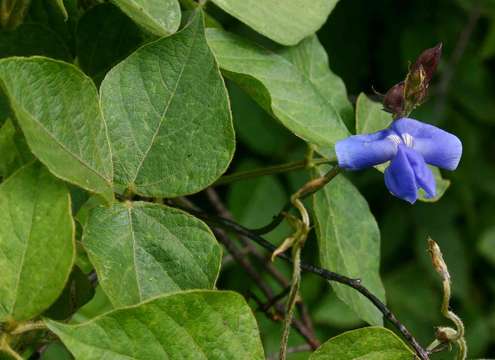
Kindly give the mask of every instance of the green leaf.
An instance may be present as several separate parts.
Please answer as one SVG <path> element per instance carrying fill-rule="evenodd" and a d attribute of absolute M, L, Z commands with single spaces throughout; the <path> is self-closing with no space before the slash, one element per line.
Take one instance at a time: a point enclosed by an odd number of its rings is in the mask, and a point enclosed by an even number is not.
<path fill-rule="evenodd" d="M 76 36 L 77 52 L 78 64 L 84 72 L 100 83 L 107 72 L 115 65 L 127 56 L 141 44 L 143 37 L 138 26 L 136 25 L 116 7 L 110 4 L 102 4 L 92 8 L 83 15 L 78 24 Z"/>
<path fill-rule="evenodd" d="M 69 61 L 73 58 L 66 44 L 59 35 L 49 28 L 41 24 L 32 24 L 27 23 L 21 25 L 12 31 L 0 31 L 0 58 L 16 56 L 26 56 L 41 55 L 57 59 Z"/>
<path fill-rule="evenodd" d="M 337 177 L 314 195 L 314 209 L 320 261 L 323 267 L 350 277 L 361 279 L 363 284 L 367 288 L 381 300 L 385 302 L 385 292 L 379 275 L 380 255 L 380 231 L 366 201 L 356 188 L 342 175 Z M 345 303 L 362 319 L 372 325 L 379 325 L 383 324 L 382 315 L 369 300 L 352 288 L 332 282 L 331 284 L 339 298 Z"/>
<path fill-rule="evenodd" d="M 233 359 L 260 360 L 265 358 L 256 322 L 251 310 L 243 298 L 234 292 L 220 291 L 200 291 L 196 290 L 176 293 L 157 298 L 138 305 L 116 310 L 79 325 L 67 325 L 46 319 L 46 324 L 63 342 L 78 360 L 90 360 L 104 358 L 109 360 L 126 359 L 144 360 L 153 359 Z"/>
<path fill-rule="evenodd" d="M 98 207 L 92 211 L 85 227 L 82 242 L 97 272 L 100 284 L 112 303 L 116 307 L 134 304 L 158 295 L 170 292 L 187 289 L 213 288 L 219 272 L 221 257 L 221 248 L 209 229 L 204 223 L 180 210 L 160 205 L 141 202 L 123 204 L 115 204 L 112 208 Z"/>
<path fill-rule="evenodd" d="M 388 127 L 391 123 L 393 119 L 392 114 L 385 112 L 381 103 L 373 101 L 363 93 L 360 93 L 356 102 L 356 134 L 367 134 L 382 130 Z"/>
<path fill-rule="evenodd" d="M 356 134 L 367 134 L 382 130 L 388 127 L 393 121 L 392 115 L 384 111 L 381 103 L 371 100 L 362 92 L 358 97 L 356 105 Z M 450 185 L 450 181 L 442 177 L 440 170 L 436 167 L 428 165 L 432 171 L 436 181 L 436 196 L 432 198 L 427 198 L 425 193 L 422 188 L 419 190 L 418 199 L 425 202 L 436 202 L 442 197 Z M 383 173 L 388 166 L 388 162 L 375 167 Z"/>
<path fill-rule="evenodd" d="M 237 0 L 211 0 L 218 6 L 228 13 L 246 24 L 258 32 L 279 43 L 285 45 L 295 45 L 305 38 L 316 32 L 325 22 L 328 16 L 339 0 L 292 0 L 288 1 L 272 0 L 245 0 L 241 1 Z"/>
<path fill-rule="evenodd" d="M 328 56 L 325 49 L 321 44 L 316 36 L 310 36 L 302 41 L 296 46 L 286 48 L 280 52 L 287 59 L 298 68 L 301 73 L 305 75 L 327 101 L 329 101 L 346 125 L 352 128 L 354 121 L 354 112 L 353 107 L 349 99 L 345 85 L 341 78 L 330 70 Z"/>
<path fill-rule="evenodd" d="M 111 0 L 125 13 L 138 24 L 148 31 L 159 36 L 167 36 L 176 32 L 179 27 L 181 18 L 181 13 L 179 4 L 177 0 Z"/>
<path fill-rule="evenodd" d="M 237 36 L 218 29 L 207 29 L 207 40 L 225 74 L 247 92 L 265 109 L 296 135 L 306 141 L 324 147 L 332 147 L 336 141 L 348 136 L 349 134 L 338 111 L 342 110 L 343 98 L 342 85 L 330 71 L 327 66 L 327 59 L 323 50 L 315 37 L 307 39 L 299 45 L 300 49 L 284 50 L 274 52 L 264 49 Z M 341 106 L 337 109 L 334 104 Z"/>
<path fill-rule="evenodd" d="M 11 107 L 31 149 L 35 156 L 43 162 L 53 174 L 60 178 L 103 196 L 109 201 L 113 198 L 112 183 L 112 163 L 106 128 L 98 104 L 97 92 L 92 81 L 75 67 L 66 63 L 41 57 L 30 58 L 8 58 L 0 61 L 0 81 L 9 99 Z"/>
<path fill-rule="evenodd" d="M 0 129 L 0 177 L 6 178 L 12 174 L 16 170 L 34 159 L 26 144 L 24 138 L 19 134 L 17 132 L 11 120 L 7 118 L 7 120 Z"/>
<path fill-rule="evenodd" d="M 309 357 L 309 360 L 411 360 L 415 358 L 414 352 L 398 337 L 391 331 L 385 328 L 377 327 L 367 327 L 343 333 L 329 340 L 322 345 Z"/>
<path fill-rule="evenodd" d="M 226 88 L 218 68 L 205 40 L 202 13 L 197 13 L 185 29 L 170 37 L 164 38 L 142 47 L 110 71 L 101 85 L 101 98 L 103 113 L 108 124 L 115 168 L 115 182 L 121 191 L 128 190 L 144 196 L 171 197 L 197 192 L 211 184 L 225 171 L 233 155 L 235 144 L 232 121 Z"/>
<path fill-rule="evenodd" d="M 0 185 L 0 273 L 0 321 L 15 320 L 19 321 L 29 319 L 39 314 L 53 303 L 61 293 L 69 276 L 75 256 L 74 225 L 71 215 L 69 192 L 63 183 L 55 178 L 39 164 L 35 163 L 24 167 Z"/>

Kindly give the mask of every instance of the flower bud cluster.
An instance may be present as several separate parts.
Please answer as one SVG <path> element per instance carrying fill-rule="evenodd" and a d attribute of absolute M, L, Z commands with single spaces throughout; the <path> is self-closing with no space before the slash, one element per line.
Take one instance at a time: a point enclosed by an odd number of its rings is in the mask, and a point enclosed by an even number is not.
<path fill-rule="evenodd" d="M 427 94 L 429 85 L 434 73 L 438 66 L 441 57 L 442 49 L 442 42 L 434 47 L 423 51 L 414 63 L 410 68 L 405 80 L 398 83 L 388 90 L 384 97 L 383 101 L 384 109 L 393 114 L 395 118 L 400 118 L 408 115 L 416 107 L 425 101 Z"/>

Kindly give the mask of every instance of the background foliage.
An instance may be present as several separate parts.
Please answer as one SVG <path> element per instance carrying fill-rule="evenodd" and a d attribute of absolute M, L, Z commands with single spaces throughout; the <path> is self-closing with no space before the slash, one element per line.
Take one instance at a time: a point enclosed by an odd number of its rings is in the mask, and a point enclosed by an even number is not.
<path fill-rule="evenodd" d="M 223 260 L 211 231 L 200 221 L 180 211 L 139 202 L 131 209 L 124 203 L 91 211 L 101 202 L 83 189 L 98 193 L 110 201 L 112 178 L 117 193 L 125 194 L 128 189 L 146 198 L 186 195 L 202 190 L 220 176 L 232 159 L 228 173 L 303 159 L 306 150 L 305 139 L 317 144 L 319 153 L 326 154 L 337 139 L 347 135 L 346 127 L 364 132 L 376 131 L 364 121 L 355 125 L 352 105 L 365 104 L 403 78 L 409 63 L 424 49 L 443 41 L 444 55 L 430 89 L 430 100 L 411 115 L 455 133 L 463 142 L 464 154 L 457 172 L 443 174 L 452 183 L 438 202 L 410 205 L 389 195 L 379 172 L 371 170 L 346 175 L 362 195 L 341 178 L 330 186 L 343 197 L 327 204 L 325 191 L 306 205 L 325 218 L 334 210 L 346 215 L 339 225 L 317 224 L 316 232 L 328 233 L 333 248 L 325 248 L 312 232 L 303 252 L 304 260 L 367 280 L 423 345 L 432 340 L 435 326 L 443 323 L 440 311 L 441 290 L 426 250 L 426 239 L 429 234 L 441 245 L 453 279 L 453 306 L 465 322 L 470 358 L 495 357 L 494 269 L 495 265 L 495 141 L 495 5 L 494 1 L 434 0 L 405 1 L 375 0 L 314 1 L 314 11 L 289 13 L 273 19 L 296 31 L 280 32 L 257 23 L 254 1 L 245 1 L 246 8 L 231 10 L 232 1 L 217 0 L 207 4 L 206 24 L 212 27 L 203 34 L 199 18 L 169 41 L 155 39 L 175 33 L 181 24 L 171 14 L 180 11 L 176 1 L 164 1 L 168 8 L 137 15 L 132 1 L 121 0 L 108 3 L 66 0 L 63 12 L 56 1 L 34 0 L 24 22 L 17 29 L 0 31 L 0 57 L 41 55 L 56 59 L 40 66 L 36 59 L 21 63 L 11 59 L 0 63 L 4 91 L 18 94 L 27 88 L 39 89 L 24 94 L 24 103 L 7 105 L 6 96 L 0 96 L 0 175 L 3 179 L 0 195 L 13 196 L 20 207 L 33 205 L 22 202 L 34 196 L 21 191 L 29 180 L 53 201 L 52 217 L 39 219 L 39 228 L 54 226 L 70 238 L 76 238 L 76 249 L 57 247 L 60 261 L 51 267 L 44 261 L 54 254 L 41 244 L 30 245 L 30 237 L 18 236 L 50 271 L 61 269 L 53 275 L 53 287 L 33 309 L 25 305 L 20 316 L 8 296 L 0 298 L 0 320 L 15 314 L 21 320 L 43 311 L 50 329 L 61 338 L 72 353 L 82 359 L 99 355 L 95 338 L 115 328 L 121 317 L 130 323 L 160 315 L 163 307 L 185 310 L 180 322 L 198 333 L 200 346 L 212 357 L 221 348 L 207 345 L 229 327 L 222 318 L 246 325 L 246 333 L 226 338 L 237 345 L 222 350 L 238 355 L 245 351 L 241 341 L 249 341 L 254 351 L 243 356 L 262 357 L 254 323 L 241 297 L 229 291 L 221 301 L 216 292 L 188 290 L 200 287 L 233 290 L 245 296 L 257 319 L 266 356 L 278 352 L 282 323 L 270 321 L 259 308 L 258 299 L 263 297 L 255 283 L 224 251 Z M 360 318 L 379 326 L 381 314 L 348 288 L 331 288 L 323 279 L 304 274 L 301 293 L 320 341 L 366 325 Z M 239 223 L 248 227 L 264 226 L 310 176 L 305 170 L 217 186 L 221 198 Z M 354 263 L 341 263 L 335 253 L 355 246 L 345 241 L 355 233 L 378 239 L 378 224 L 382 245 L 361 250 Z M 72 358 L 64 345 L 52 339 L 38 356 L 36 347 L 20 344 L 27 358 L 33 354 L 45 360 Z M 77 126 L 69 132 L 48 122 L 50 136 L 40 136 L 38 119 L 72 115 Z M 162 123 L 164 114 L 170 114 L 176 123 L 165 123 L 165 131 L 179 129 L 189 137 L 172 136 L 156 143 L 151 127 Z M 133 273 L 120 284 L 122 270 L 111 264 L 132 262 L 131 245 L 138 243 L 144 260 L 133 263 Z M 213 323 L 210 338 L 201 337 L 211 329 L 196 328 L 191 319 L 207 303 L 212 309 L 205 320 Z M 296 102 L 287 101 L 287 87 L 295 99 L 318 110 L 305 114 L 311 126 L 289 116 L 302 111 Z M 33 153 L 56 176 L 78 186 L 64 185 L 35 163 L 7 180 L 20 166 L 33 160 Z M 236 135 L 235 147 L 224 86 L 208 45 L 224 71 Z M 114 167 L 107 166 L 110 153 L 102 136 L 102 115 L 109 121 Z M 57 84 L 68 87 L 62 98 L 53 95 L 53 107 L 36 108 L 36 98 L 58 94 Z M 353 214 L 356 205 L 366 211 L 366 199 L 376 220 L 363 224 Z M 36 88 L 29 75 L 32 68 L 55 75 Z M 286 223 L 265 237 L 278 245 L 290 231 Z M 402 343 L 383 329 L 387 345 L 396 344 L 398 353 L 385 354 L 399 359 Z M 362 332 L 348 335 L 367 344 L 376 344 L 373 333 Z M 3 276 L 21 266 L 0 257 Z M 111 316 L 84 323 L 96 315 L 119 306 L 127 306 Z M 93 143 L 77 143 L 80 129 L 94 133 Z M 144 113 L 149 122 L 141 124 L 142 133 L 127 125 Z M 213 211 L 205 193 L 190 197 L 196 203 Z M 328 117 L 340 119 L 328 133 L 318 131 Z M 154 349 L 168 337 L 163 328 L 156 327 Z M 157 250 L 149 236 L 162 237 L 170 247 Z M 293 330 L 288 346 L 295 347 L 306 342 Z M 186 246 L 179 241 L 186 226 L 194 241 Z M 262 279 L 279 292 L 284 288 L 265 273 Z M 74 230 L 69 220 L 68 191 L 72 200 L 72 214 L 77 216 Z M 290 267 L 278 260 L 273 265 L 289 278 Z M 170 148 L 176 151 L 165 163 L 155 160 Z M 76 264 L 61 295 L 57 297 L 72 262 Z M 307 37 L 297 51 L 280 45 L 294 45 L 318 29 L 316 36 Z M 309 350 L 290 355 L 289 359 L 309 359 Z M 164 184 L 156 167 L 174 174 Z M 113 247 L 112 238 L 124 233 L 123 246 Z M 23 297 L 39 290 L 29 286 L 17 290 Z M 86 345 L 81 349 L 73 336 L 77 328 Z M 96 266 L 100 281 L 96 288 L 90 271 Z M 156 94 L 162 81 L 177 85 Z M 345 341 L 338 338 L 326 347 L 346 347 Z M 234 60 L 238 57 L 256 59 L 255 66 Z M 61 116 L 57 101 L 72 104 Z M 345 85 L 349 99 L 334 94 Z M 182 1 L 184 14 L 190 15 L 190 1 Z M 433 359 L 451 359 L 452 353 L 434 355 Z M 66 319 L 74 314 L 71 326 L 54 321 Z M 134 149 L 125 141 L 137 133 Z M 253 30 L 223 10 L 227 10 L 258 31 Z M 230 34 L 213 27 L 218 20 Z M 309 64 L 302 61 L 308 53 L 316 62 Z M 122 338 L 113 350 L 128 346 Z M 168 279 L 165 285 L 154 282 L 155 277 Z M 142 67 L 143 58 L 149 59 L 156 53 L 155 59 Z M 192 284 L 190 276 L 201 279 L 201 285 Z M 340 226 L 342 240 L 331 230 Z M 54 144 L 63 148 L 63 152 L 52 153 Z M 185 289 L 190 298 L 172 292 Z M 320 15 L 333 9 L 326 22 Z M 36 182 L 25 174 L 36 171 Z M 168 272 L 158 266 L 173 263 Z M 381 280 L 377 277 L 379 249 Z M 36 119 L 19 110 L 28 108 Z M 324 49 L 332 72 L 326 69 Z M 324 359 L 316 351 L 310 359 Z M 337 299 L 335 292 L 348 303 L 352 308 Z M 199 265 L 181 269 L 182 263 Z M 11 224 L 1 223 L 0 233 Z M 144 308 L 132 306 L 146 300 Z M 187 37 L 187 49 L 179 36 Z M 13 280 L 3 288 L 12 290 Z M 173 293 L 156 300 L 155 295 Z M 263 51 L 250 43 L 263 44 Z M 21 126 L 24 136 L 15 136 Z M 17 122 L 9 121 L 15 111 Z M 370 252 L 377 255 L 368 262 Z"/>

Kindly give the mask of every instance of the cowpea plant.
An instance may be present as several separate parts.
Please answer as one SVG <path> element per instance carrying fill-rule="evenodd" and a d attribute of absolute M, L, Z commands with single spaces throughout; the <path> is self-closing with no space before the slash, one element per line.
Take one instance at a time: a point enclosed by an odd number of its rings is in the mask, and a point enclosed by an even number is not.
<path fill-rule="evenodd" d="M 454 171 L 462 155 L 462 145 L 455 135 L 406 117 L 425 100 L 429 84 L 439 60 L 441 45 L 425 51 L 412 66 L 404 81 L 391 88 L 381 104 L 362 93 L 352 105 L 342 80 L 330 70 L 327 55 L 315 33 L 325 22 L 338 0 L 199 0 L 48 1 L 2 0 L 0 12 L 0 200 L 0 358 L 22 359 L 265 359 L 266 333 L 256 312 L 280 324 L 275 332 L 280 339 L 279 359 L 298 349 L 289 346 L 296 332 L 305 342 L 309 360 L 336 359 L 429 359 L 431 354 L 458 344 L 458 358 L 466 358 L 463 321 L 449 309 L 450 275 L 437 244 L 429 240 L 433 263 L 442 280 L 444 295 L 441 312 L 456 327 L 441 326 L 425 348 L 388 308 L 380 274 L 380 232 L 367 202 L 343 171 L 374 167 L 385 172 L 385 184 L 392 194 L 409 202 L 439 200 L 449 185 L 436 166 Z M 267 167 L 247 163 L 240 171 L 228 170 L 237 148 L 232 115 L 248 123 L 241 104 L 230 102 L 241 89 L 260 106 L 255 116 L 268 122 L 279 122 L 304 149 L 293 162 Z M 311 323 L 313 312 L 300 297 L 301 271 L 311 272 L 330 282 L 334 293 L 351 315 L 370 325 L 328 339 L 319 339 Z M 220 274 L 234 263 L 254 280 L 257 290 L 242 290 L 242 284 L 217 281 Z M 303 178 L 294 178 L 292 196 L 286 197 L 267 175 L 302 170 Z M 316 237 L 319 267 L 301 259 L 303 246 Z M 225 205 L 217 190 L 224 191 L 226 185 L 244 200 Z M 273 198 L 269 210 L 255 205 L 261 188 Z M 231 212 L 257 218 L 267 226 L 235 220 Z M 228 19 L 244 25 L 236 31 L 225 30 L 221 24 Z M 262 133 L 252 134 L 250 141 L 269 143 L 273 139 Z M 278 294 L 270 284 L 275 281 L 283 288 Z"/>

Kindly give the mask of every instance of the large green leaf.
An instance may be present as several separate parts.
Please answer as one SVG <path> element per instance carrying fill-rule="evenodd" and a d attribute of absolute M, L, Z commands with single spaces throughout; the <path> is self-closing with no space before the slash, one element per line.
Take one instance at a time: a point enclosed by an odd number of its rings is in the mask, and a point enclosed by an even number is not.
<path fill-rule="evenodd" d="M 325 49 L 321 44 L 316 36 L 310 36 L 302 41 L 296 46 L 286 48 L 281 50 L 280 54 L 294 64 L 304 76 L 308 78 L 318 91 L 334 108 L 347 126 L 354 125 L 354 111 L 351 103 L 349 100 L 345 84 L 342 79 L 331 71 L 329 67 L 329 60 Z"/>
<path fill-rule="evenodd" d="M 366 201 L 356 188 L 342 175 L 337 177 L 314 195 L 314 209 L 320 261 L 323 267 L 353 278 L 360 278 L 364 286 L 384 302 L 385 292 L 379 275 L 380 255 L 380 231 Z M 383 324 L 382 315 L 371 302 L 355 290 L 344 285 L 333 282 L 332 285 L 338 297 L 343 301 L 363 320 L 374 325 L 379 325 Z"/>
<path fill-rule="evenodd" d="M 159 36 L 166 36 L 175 33 L 179 27 L 181 18 L 181 13 L 178 0 L 111 0 L 119 7 L 131 18 L 138 24 L 148 31 Z"/>
<path fill-rule="evenodd" d="M 101 194 L 108 200 L 113 199 L 112 184 L 112 162 L 106 128 L 98 104 L 97 92 L 93 82 L 75 67 L 66 63 L 41 57 L 30 58 L 8 58 L 0 61 L 0 82 L 9 98 L 11 107 L 32 151 L 48 168 L 56 176 L 91 191 Z"/>
<path fill-rule="evenodd" d="M 249 307 L 241 296 L 233 292 L 221 291 L 200 291 L 196 290 L 176 293 L 161 297 L 130 307 L 116 310 L 79 325 L 67 325 L 49 320 L 45 320 L 50 330 L 57 334 L 78 360 L 106 359 L 111 360 L 187 359 L 201 360 L 206 359 L 259 360 L 265 359 L 256 321 Z"/>
<path fill-rule="evenodd" d="M 74 225 L 71 214 L 69 193 L 64 184 L 55 178 L 37 162 L 24 167 L 0 185 L 0 321 L 5 321 L 10 319 L 25 320 L 36 316 L 54 302 L 62 291 L 70 273 L 75 256 Z"/>
<path fill-rule="evenodd" d="M 17 132 L 11 120 L 9 118 L 0 128 L 0 177 L 6 178 L 16 170 L 22 166 L 33 160 L 33 156 L 29 150 L 22 135 Z"/>
<path fill-rule="evenodd" d="M 127 56 L 141 44 L 143 36 L 139 27 L 135 24 L 115 6 L 107 3 L 93 7 L 82 16 L 78 23 L 76 35 L 76 42 L 78 63 L 82 70 L 89 75 L 99 83 L 111 68 Z"/>
<path fill-rule="evenodd" d="M 213 56 L 210 51 L 205 40 L 202 13 L 197 13 L 185 29 L 174 35 L 157 41 L 142 47 L 110 71 L 101 85 L 101 99 L 104 116 L 108 123 L 115 168 L 115 182 L 122 192 L 125 188 L 141 195 L 165 197 L 172 197 L 196 192 L 208 186 L 225 171 L 233 155 L 235 143 L 232 121 L 226 88 Z"/>
<path fill-rule="evenodd" d="M 375 132 L 387 128 L 391 123 L 393 119 L 392 114 L 385 112 L 381 103 L 371 100 L 365 93 L 360 93 L 356 102 L 356 134 L 366 134 Z"/>
<path fill-rule="evenodd" d="M 411 360 L 415 359 L 415 354 L 404 342 L 391 331 L 385 328 L 377 327 L 368 327 L 346 332 L 335 337 L 329 340 L 322 345 L 309 357 L 309 360 Z"/>
<path fill-rule="evenodd" d="M 112 208 L 100 207 L 93 209 L 86 223 L 82 241 L 91 261 L 95 266 L 100 284 L 115 307 L 134 304 L 161 294 L 186 289 L 213 288 L 219 272 L 221 257 L 221 248 L 208 227 L 201 221 L 179 210 L 161 205 L 141 202 L 115 204 Z"/>
<path fill-rule="evenodd" d="M 339 0 L 292 0 L 288 1 L 280 0 L 211 0 L 218 6 L 228 13 L 237 18 L 258 32 L 279 43 L 285 45 L 294 45 L 300 42 L 304 38 L 316 32 L 324 23 Z"/>
<path fill-rule="evenodd" d="M 383 105 L 370 99 L 362 92 L 357 99 L 356 108 L 356 134 L 367 134 L 382 130 L 388 127 L 391 123 L 393 119 L 391 115 L 383 110 Z M 425 202 L 436 202 L 441 198 L 450 185 L 450 181 L 443 178 L 441 172 L 437 167 L 428 165 L 433 172 L 436 182 L 436 196 L 432 198 L 427 198 L 425 192 L 421 189 L 418 195 L 418 199 Z M 376 166 L 379 171 L 384 172 L 389 163 Z"/>
<path fill-rule="evenodd" d="M 302 42 L 297 49 L 285 50 L 274 52 L 264 49 L 237 36 L 218 29 L 207 29 L 207 40 L 226 76 L 230 78 L 253 97 L 264 109 L 280 120 L 282 124 L 302 139 L 323 147 L 331 147 L 336 141 L 348 136 L 349 134 L 338 111 L 346 107 L 343 102 L 345 87 L 328 68 L 328 62 L 324 51 L 316 38 L 312 37 Z"/>

